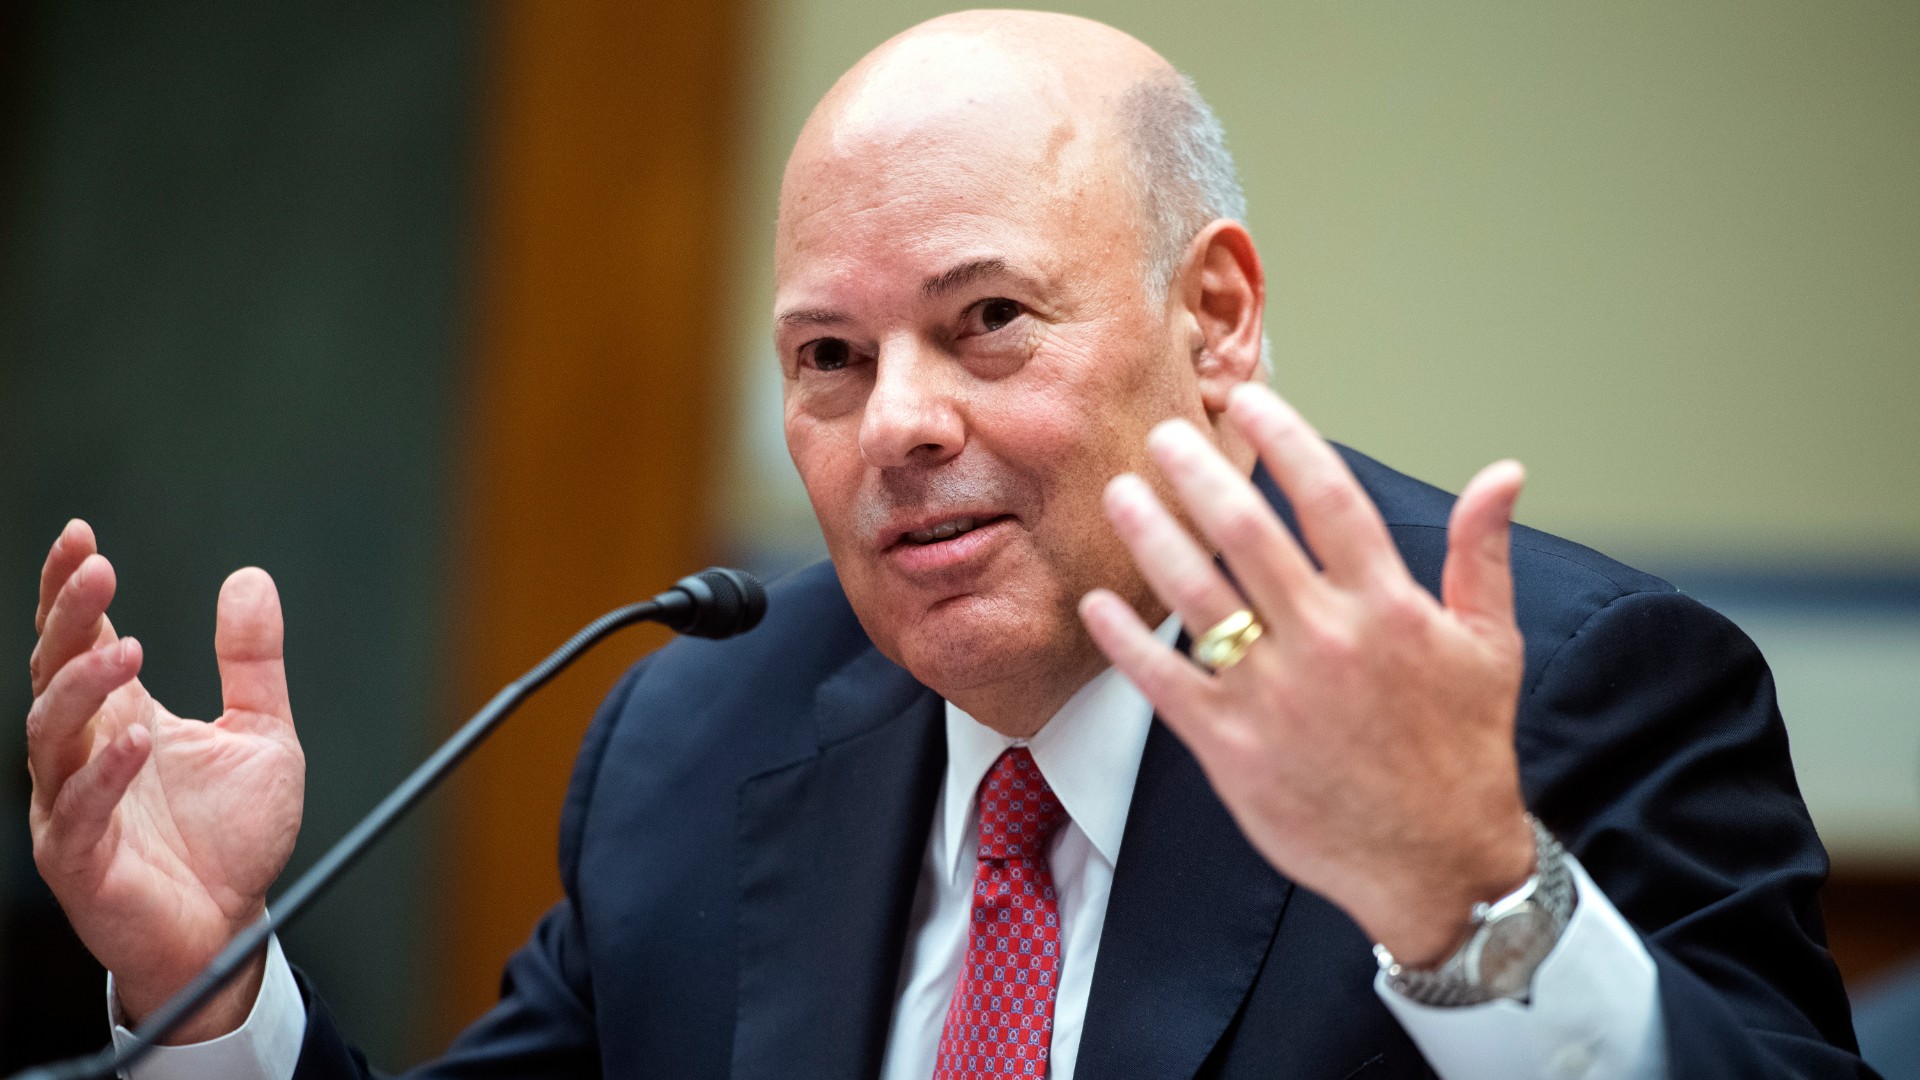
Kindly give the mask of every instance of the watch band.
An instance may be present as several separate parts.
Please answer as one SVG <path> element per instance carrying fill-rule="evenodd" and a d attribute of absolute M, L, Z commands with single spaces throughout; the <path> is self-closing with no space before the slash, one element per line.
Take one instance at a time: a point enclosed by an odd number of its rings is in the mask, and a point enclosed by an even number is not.
<path fill-rule="evenodd" d="M 1478 1004 L 1504 997 L 1525 1000 L 1529 994 L 1534 971 L 1550 952 L 1570 920 L 1576 901 L 1576 888 L 1561 844 L 1532 814 L 1526 815 L 1535 835 L 1535 871 L 1521 887 L 1495 901 L 1476 904 L 1470 913 L 1472 931 L 1466 943 L 1437 967 L 1417 970 L 1397 963 L 1385 947 L 1376 944 L 1373 951 L 1392 989 L 1411 1000 L 1429 1006 L 1456 1007 Z M 1525 939 L 1519 943 L 1525 951 L 1522 970 L 1501 972 L 1498 981 L 1508 986 L 1497 986 L 1480 964 L 1490 940 L 1509 924 Z"/>

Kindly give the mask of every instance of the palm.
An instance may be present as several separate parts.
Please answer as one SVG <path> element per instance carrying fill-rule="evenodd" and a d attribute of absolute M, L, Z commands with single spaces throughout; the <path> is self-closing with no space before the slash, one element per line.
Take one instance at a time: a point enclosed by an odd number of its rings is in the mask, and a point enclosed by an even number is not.
<path fill-rule="evenodd" d="M 232 708 L 212 723 L 181 719 L 164 708 L 136 681 L 115 691 L 96 718 L 97 738 L 111 738 L 134 723 L 145 723 L 154 736 L 154 750 L 128 788 L 98 848 L 92 904 L 86 905 L 88 926 L 75 927 L 110 969 L 120 961 L 143 967 L 151 928 L 162 917 L 182 936 L 172 947 L 209 955 L 226 943 L 236 925 L 257 916 L 259 901 L 289 857 L 300 819 L 304 761 L 290 724 L 277 717 Z"/>

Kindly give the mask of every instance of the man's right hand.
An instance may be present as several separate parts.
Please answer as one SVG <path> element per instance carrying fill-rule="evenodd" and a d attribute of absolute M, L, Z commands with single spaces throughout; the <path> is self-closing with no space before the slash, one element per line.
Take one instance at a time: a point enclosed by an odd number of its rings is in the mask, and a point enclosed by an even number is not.
<path fill-rule="evenodd" d="M 143 660 L 139 642 L 117 636 L 106 615 L 117 581 L 86 523 L 75 520 L 62 531 L 43 567 L 36 620 L 38 639 L 30 664 L 34 700 L 26 722 L 32 789 L 30 821 L 36 863 L 88 950 L 113 973 L 122 1009 L 136 1020 L 155 1010 L 264 910 L 265 894 L 291 855 L 302 815 L 304 760 L 291 719 L 282 650 L 283 625 L 277 592 L 268 574 L 250 567 L 230 575 L 219 593 L 215 645 L 226 711 L 211 723 L 177 717 L 157 702 L 136 678 Z M 223 1035 L 243 1023 L 261 982 L 262 963 L 256 965 L 166 1041 L 187 1044 Z"/>

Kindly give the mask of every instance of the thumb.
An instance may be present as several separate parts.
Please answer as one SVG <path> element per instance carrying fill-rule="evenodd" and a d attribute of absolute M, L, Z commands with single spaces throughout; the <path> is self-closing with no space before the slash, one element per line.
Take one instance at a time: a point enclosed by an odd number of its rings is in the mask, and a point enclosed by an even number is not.
<path fill-rule="evenodd" d="M 236 571 L 223 583 L 218 600 L 215 642 L 225 709 L 229 712 L 248 712 L 291 722 L 291 714 L 283 656 L 283 619 L 277 591 L 271 577 L 261 569 L 249 567 Z"/>
<path fill-rule="evenodd" d="M 1476 629 L 1510 628 L 1514 623 L 1513 588 L 1510 564 L 1510 527 L 1512 512 L 1525 479 L 1524 469 L 1517 461 L 1503 460 L 1484 467 L 1468 484 L 1454 506 L 1449 523 L 1448 553 L 1442 576 L 1442 598 L 1447 610 Z"/>

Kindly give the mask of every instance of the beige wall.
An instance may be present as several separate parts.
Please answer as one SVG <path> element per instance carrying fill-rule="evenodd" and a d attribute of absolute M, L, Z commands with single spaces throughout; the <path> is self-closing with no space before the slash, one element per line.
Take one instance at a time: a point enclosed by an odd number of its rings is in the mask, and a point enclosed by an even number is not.
<path fill-rule="evenodd" d="M 1162 2 L 1113 0 L 1073 8 L 1135 32 L 1195 77 L 1222 117 L 1250 195 L 1252 226 L 1269 264 L 1278 385 L 1328 432 L 1414 474 L 1457 488 L 1480 462 L 1519 456 L 1534 474 L 1521 518 L 1635 560 L 1920 559 L 1920 37 L 1920 5 L 1846 2 L 1673 4 Z M 787 147 L 811 104 L 845 66 L 886 36 L 950 5 L 882 0 L 765 0 L 742 184 L 734 295 L 742 393 L 725 531 L 756 548 L 785 546 L 811 533 L 810 517 L 779 440 L 776 374 L 767 347 L 774 192 Z"/>

